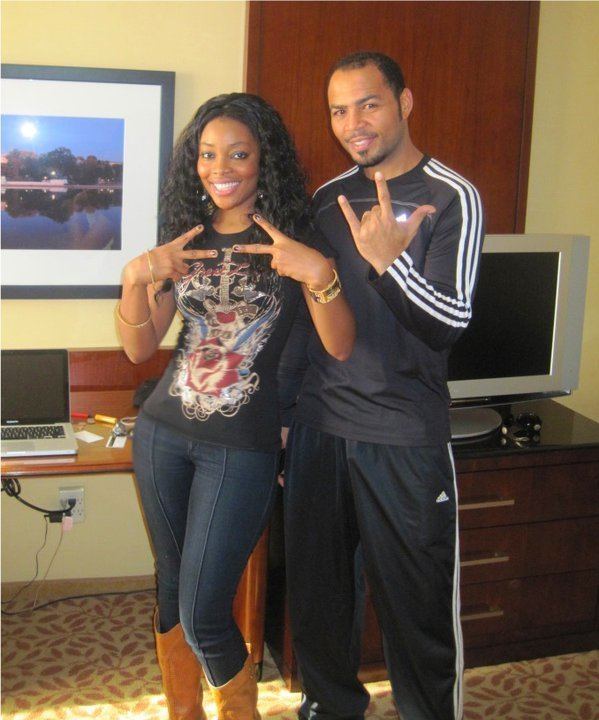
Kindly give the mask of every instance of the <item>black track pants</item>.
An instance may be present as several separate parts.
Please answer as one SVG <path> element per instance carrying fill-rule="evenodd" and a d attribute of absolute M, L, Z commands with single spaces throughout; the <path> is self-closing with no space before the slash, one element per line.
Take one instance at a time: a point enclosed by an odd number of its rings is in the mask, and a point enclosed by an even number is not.
<path fill-rule="evenodd" d="M 289 605 L 294 645 L 305 696 L 300 712 L 306 719 L 361 719 L 368 704 L 368 694 L 357 678 L 362 609 L 356 566 L 357 550 L 363 554 L 363 565 L 382 633 L 385 657 L 393 691 L 402 720 L 458 720 L 462 715 L 461 677 L 463 667 L 459 609 L 459 577 L 455 474 L 449 445 L 414 448 L 353 441 L 329 435 L 296 422 L 289 436 L 285 489 L 285 531 Z"/>

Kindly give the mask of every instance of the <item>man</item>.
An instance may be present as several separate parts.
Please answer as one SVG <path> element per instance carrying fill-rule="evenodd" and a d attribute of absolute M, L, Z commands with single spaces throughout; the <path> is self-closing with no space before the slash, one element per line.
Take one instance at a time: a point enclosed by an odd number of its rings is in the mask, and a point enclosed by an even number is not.
<path fill-rule="evenodd" d="M 357 165 L 321 187 L 315 194 L 315 223 L 333 249 L 342 286 L 356 316 L 357 337 L 352 357 L 342 364 L 328 357 L 314 336 L 308 347 L 310 363 L 300 393 L 288 445 L 285 502 L 288 596 L 294 642 L 304 693 L 300 716 L 307 719 L 363 719 L 369 695 L 357 678 L 361 604 L 355 598 L 360 579 L 355 558 L 360 554 L 382 633 L 387 666 L 395 698 L 403 720 L 455 720 L 461 716 L 462 645 L 459 618 L 459 571 L 456 486 L 451 451 L 446 377 L 448 350 L 469 322 L 483 232 L 482 211 L 477 191 L 468 181 L 414 147 L 407 126 L 414 102 L 397 63 L 380 53 L 355 53 L 336 62 L 329 74 L 328 95 L 333 133 Z M 284 358 L 282 380 L 293 371 Z"/>

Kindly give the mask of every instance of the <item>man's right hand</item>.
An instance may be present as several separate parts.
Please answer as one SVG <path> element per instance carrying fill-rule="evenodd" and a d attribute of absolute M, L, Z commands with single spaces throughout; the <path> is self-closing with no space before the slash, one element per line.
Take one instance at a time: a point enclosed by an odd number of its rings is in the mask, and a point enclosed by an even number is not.
<path fill-rule="evenodd" d="M 394 216 L 387 184 L 381 172 L 377 171 L 375 177 L 379 204 L 374 206 L 359 219 L 345 196 L 339 196 L 338 201 L 349 227 L 359 253 L 381 275 L 409 245 L 425 217 L 437 211 L 432 205 L 422 205 L 413 212 L 407 221 L 397 221 Z"/>

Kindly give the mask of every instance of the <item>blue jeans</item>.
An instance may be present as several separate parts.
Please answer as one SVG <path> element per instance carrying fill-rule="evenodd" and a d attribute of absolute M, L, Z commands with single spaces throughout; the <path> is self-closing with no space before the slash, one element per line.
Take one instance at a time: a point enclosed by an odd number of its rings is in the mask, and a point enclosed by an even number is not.
<path fill-rule="evenodd" d="M 237 587 L 247 561 L 269 519 L 275 495 L 278 453 L 237 449 L 191 440 L 142 413 L 136 423 L 133 445 L 135 474 L 156 560 L 160 630 L 166 632 L 180 622 L 188 643 L 202 664 L 208 681 L 215 686 L 223 685 L 238 673 L 247 658 L 247 650 L 242 636 L 233 618 L 232 607 Z"/>

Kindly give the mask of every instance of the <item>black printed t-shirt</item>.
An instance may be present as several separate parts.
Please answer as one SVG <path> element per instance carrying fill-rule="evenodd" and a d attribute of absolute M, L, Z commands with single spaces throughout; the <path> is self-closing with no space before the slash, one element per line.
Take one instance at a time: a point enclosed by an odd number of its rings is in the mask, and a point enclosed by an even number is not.
<path fill-rule="evenodd" d="M 208 227 L 202 248 L 219 250 L 218 256 L 193 263 L 188 274 L 175 284 L 175 300 L 184 320 L 177 350 L 154 391 L 143 406 L 144 412 L 192 439 L 231 447 L 258 450 L 276 450 L 280 445 L 280 422 L 277 398 L 277 366 L 301 297 L 299 284 L 272 271 L 264 272 L 256 279 L 252 279 L 249 256 L 232 252 L 233 245 L 251 242 L 251 228 L 236 234 L 222 234 Z"/>

